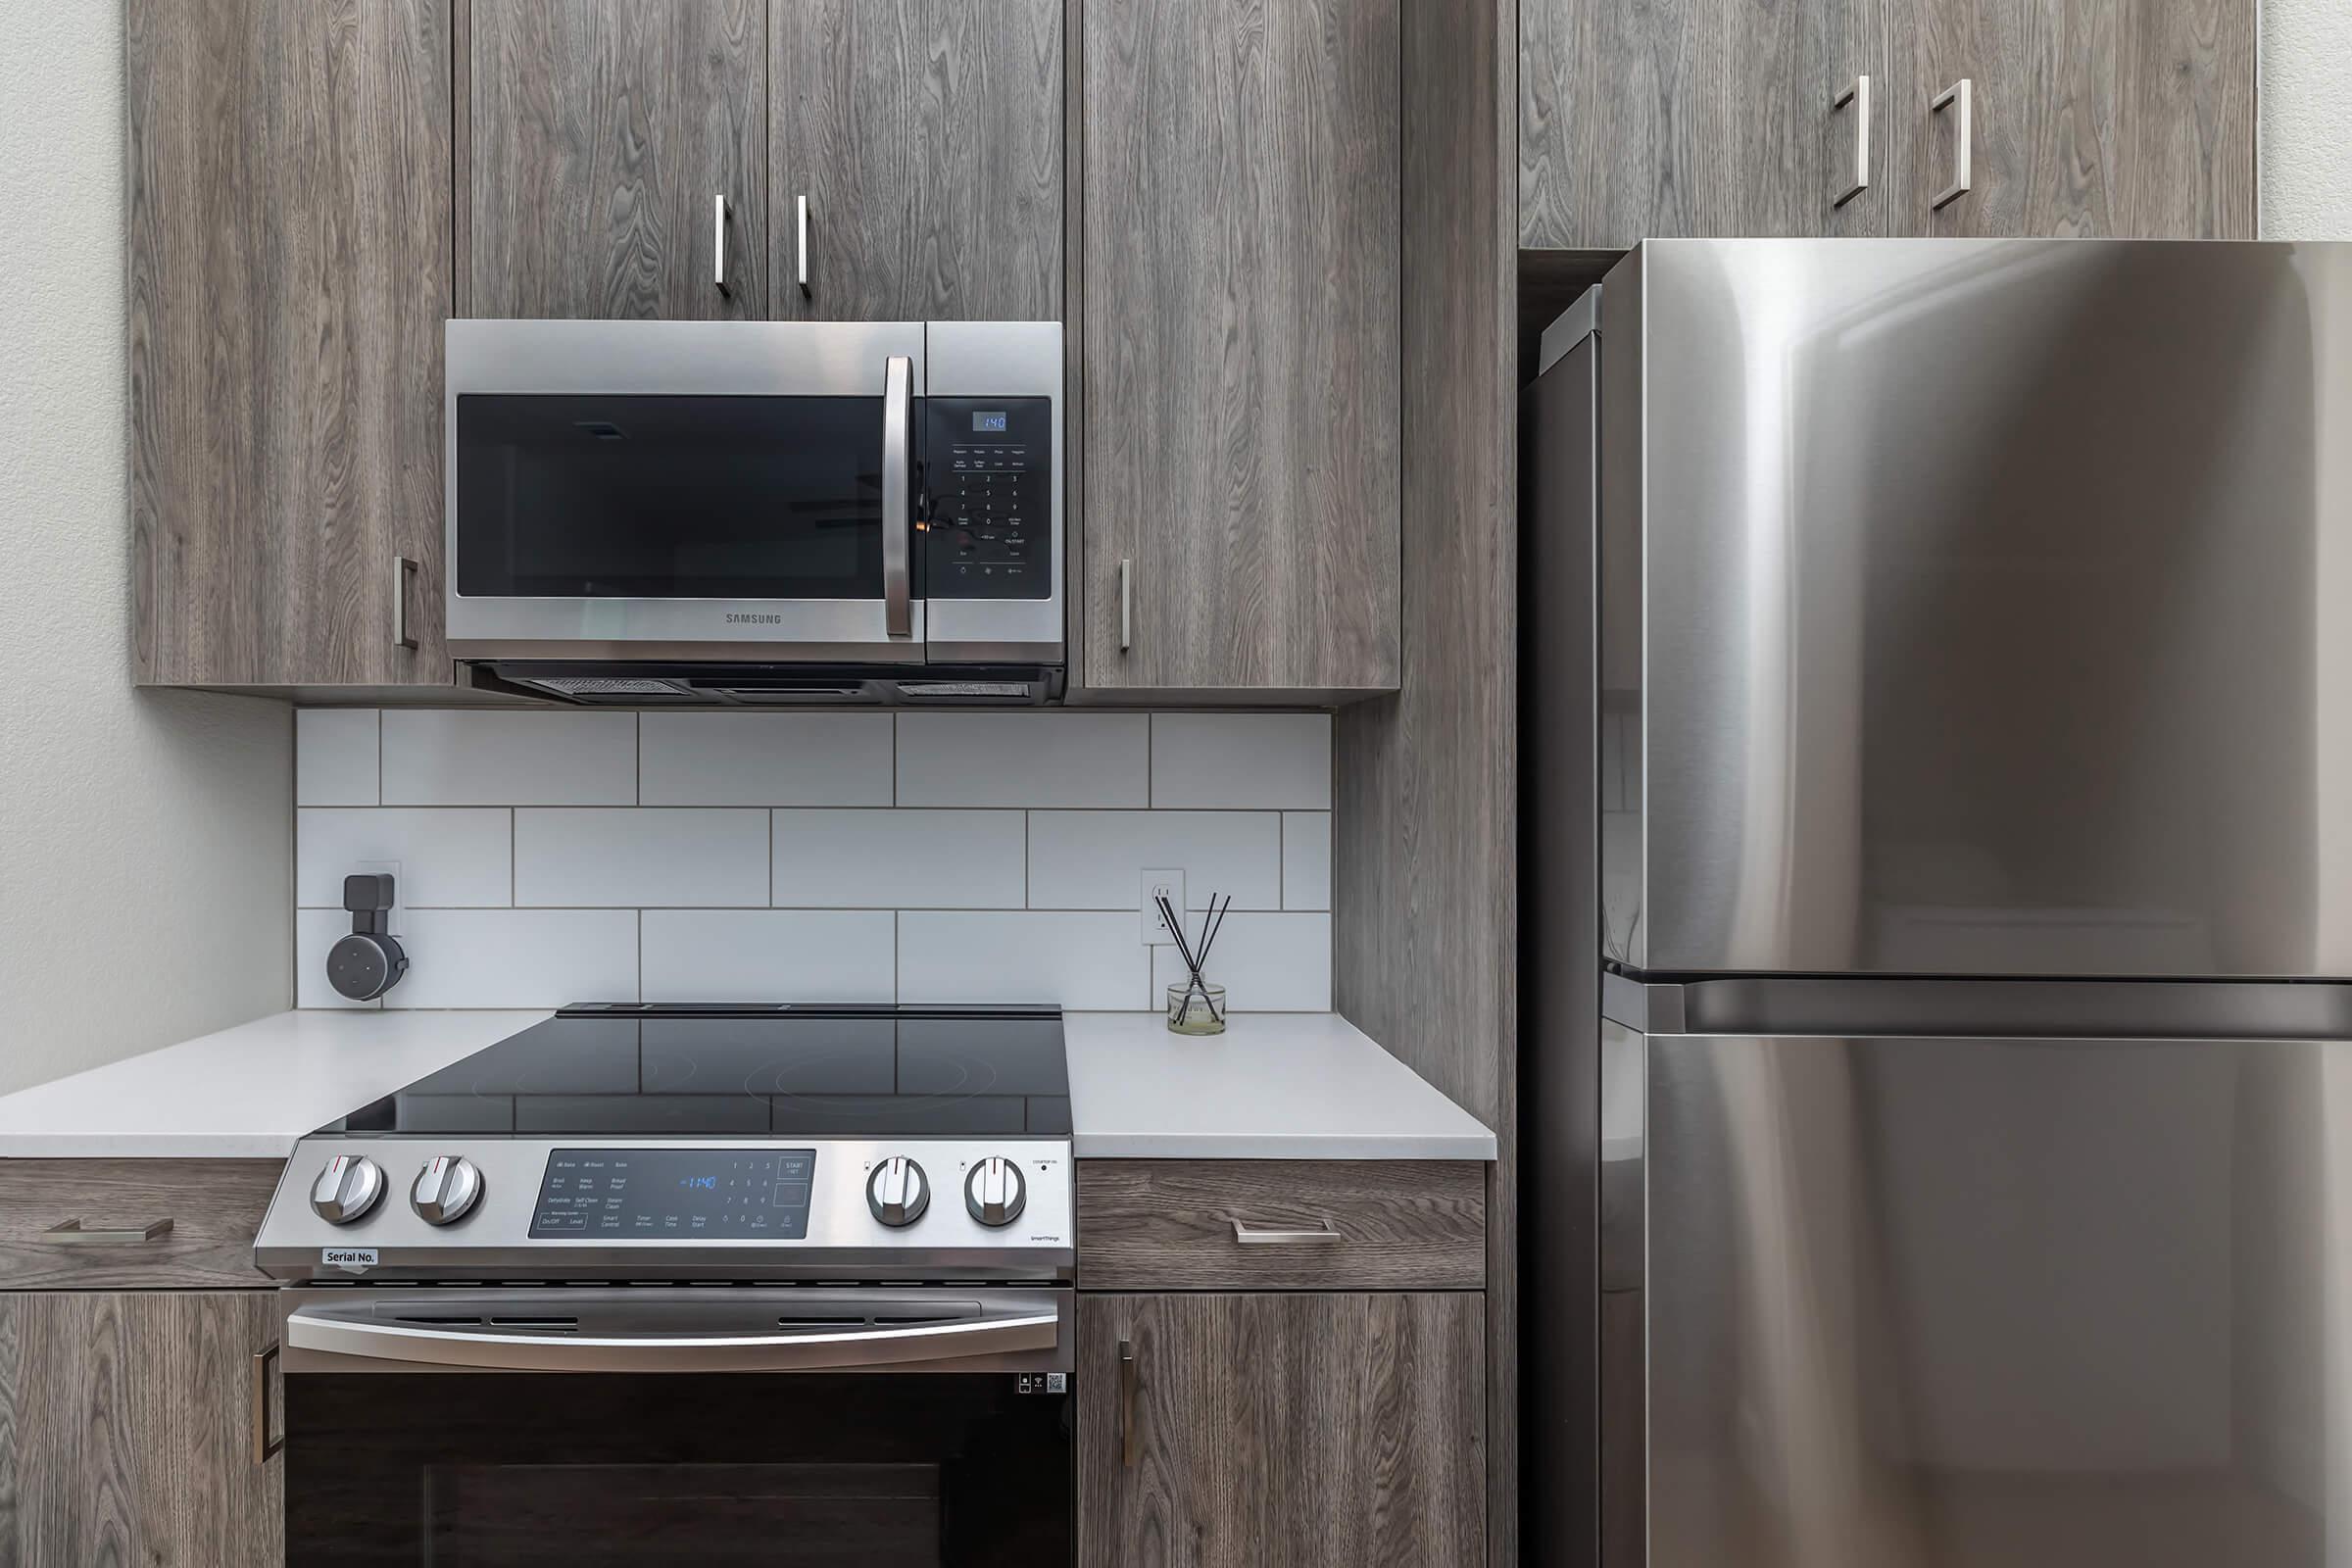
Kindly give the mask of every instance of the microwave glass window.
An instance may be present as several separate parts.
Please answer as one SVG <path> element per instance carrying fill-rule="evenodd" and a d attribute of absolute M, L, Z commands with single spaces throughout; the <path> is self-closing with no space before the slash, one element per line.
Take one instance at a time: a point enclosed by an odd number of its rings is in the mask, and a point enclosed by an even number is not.
<path fill-rule="evenodd" d="M 575 598 L 874 599 L 882 594 L 882 403 L 875 397 L 813 397 L 465 394 L 458 397 L 458 593 L 476 596 Z"/>

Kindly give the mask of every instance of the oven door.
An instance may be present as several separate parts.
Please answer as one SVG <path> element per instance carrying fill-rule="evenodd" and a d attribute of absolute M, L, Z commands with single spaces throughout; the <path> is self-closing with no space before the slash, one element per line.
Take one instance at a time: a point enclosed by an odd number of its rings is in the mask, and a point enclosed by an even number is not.
<path fill-rule="evenodd" d="M 926 631 L 912 554 L 917 406 L 925 371 L 924 324 L 456 319 L 446 325 L 447 636 L 458 659 L 920 662 Z"/>
<path fill-rule="evenodd" d="M 1074 1559 L 1071 1294 L 1066 1290 L 624 1288 L 412 1289 L 289 1290 L 285 1330 L 285 1525 L 289 1564 L 717 1565 L 1067 1565 Z"/>

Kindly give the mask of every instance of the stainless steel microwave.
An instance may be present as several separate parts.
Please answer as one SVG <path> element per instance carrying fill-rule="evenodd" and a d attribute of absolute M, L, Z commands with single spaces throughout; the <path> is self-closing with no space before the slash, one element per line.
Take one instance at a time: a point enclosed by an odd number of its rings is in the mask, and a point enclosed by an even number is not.
<path fill-rule="evenodd" d="M 1064 649 L 1061 328 L 1057 322 L 723 322 L 453 319 L 446 331 L 447 628 L 452 653 L 497 683 L 578 702 L 757 704 L 849 701 L 1038 702 L 1058 695 Z"/>

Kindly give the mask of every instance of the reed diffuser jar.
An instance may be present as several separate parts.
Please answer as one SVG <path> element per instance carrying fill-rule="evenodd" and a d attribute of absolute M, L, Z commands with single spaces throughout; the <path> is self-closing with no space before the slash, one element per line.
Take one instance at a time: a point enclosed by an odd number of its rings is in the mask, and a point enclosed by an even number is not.
<path fill-rule="evenodd" d="M 1171 1032 L 1193 1036 L 1215 1036 L 1225 1032 L 1225 989 L 1220 985 L 1200 981 L 1189 981 L 1166 986 L 1166 1025 Z"/>

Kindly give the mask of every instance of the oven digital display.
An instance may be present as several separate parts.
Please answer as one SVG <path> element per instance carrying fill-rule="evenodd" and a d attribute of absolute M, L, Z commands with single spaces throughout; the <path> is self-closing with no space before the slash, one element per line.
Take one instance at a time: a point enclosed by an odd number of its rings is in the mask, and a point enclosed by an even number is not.
<path fill-rule="evenodd" d="M 528 1230 L 532 1238 L 590 1237 L 619 1239 L 806 1239 L 816 1152 L 812 1150 L 658 1149 L 558 1149 L 551 1152 Z"/>
<path fill-rule="evenodd" d="M 1007 411 L 975 411 L 972 416 L 972 427 L 975 433 L 1000 433 L 1007 431 Z"/>

